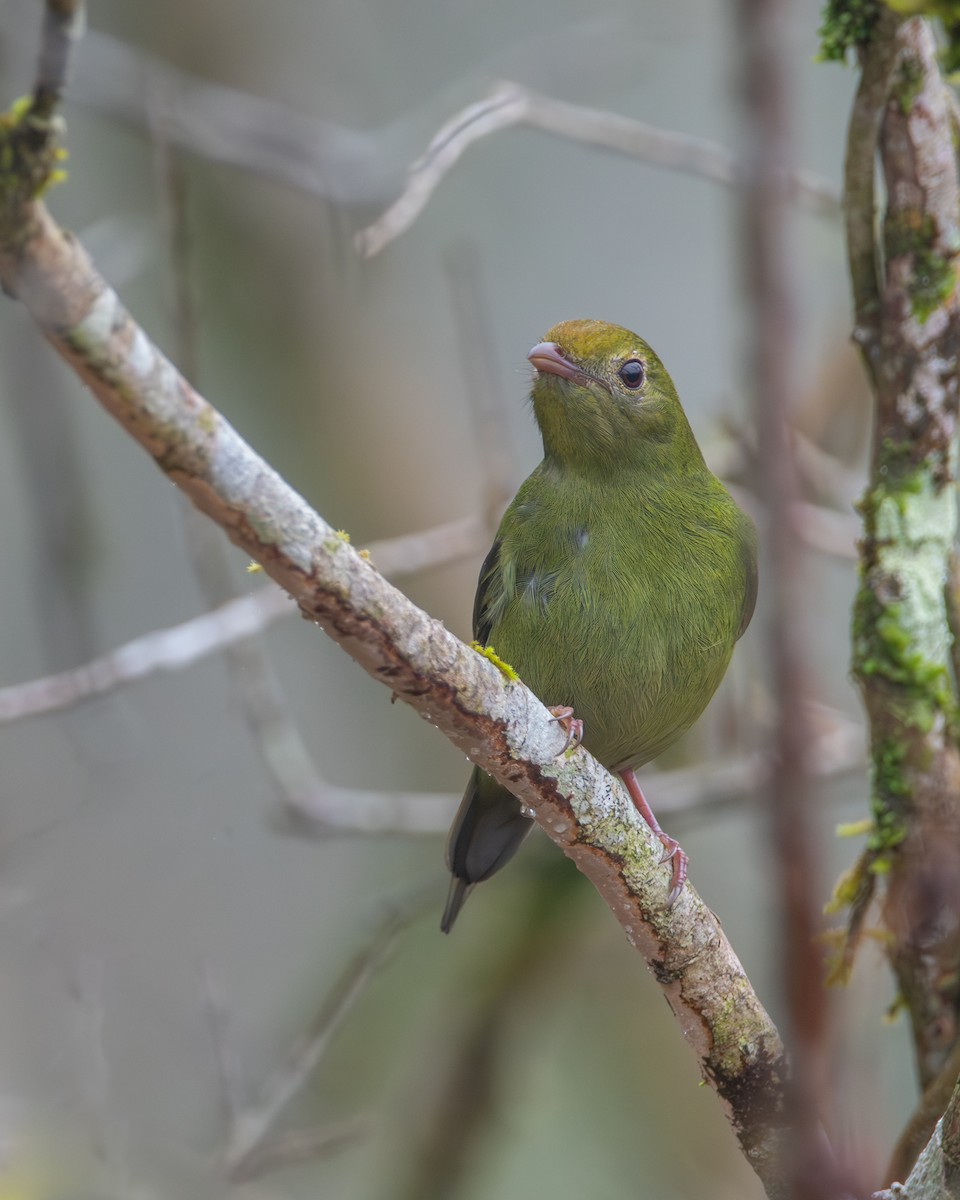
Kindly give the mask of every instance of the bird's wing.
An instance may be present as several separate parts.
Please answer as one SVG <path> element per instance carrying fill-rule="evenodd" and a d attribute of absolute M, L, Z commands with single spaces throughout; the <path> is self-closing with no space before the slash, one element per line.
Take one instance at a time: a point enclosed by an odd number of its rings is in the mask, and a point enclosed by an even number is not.
<path fill-rule="evenodd" d="M 473 629 L 474 637 L 481 645 L 486 646 L 490 637 L 493 621 L 492 609 L 502 589 L 500 558 L 501 540 L 499 536 L 494 542 L 480 569 L 473 613 Z"/>
<path fill-rule="evenodd" d="M 756 603 L 758 590 L 758 571 L 755 539 L 745 539 L 741 551 L 744 568 L 745 585 L 739 627 L 736 635 L 738 640 L 746 630 L 753 615 Z"/>

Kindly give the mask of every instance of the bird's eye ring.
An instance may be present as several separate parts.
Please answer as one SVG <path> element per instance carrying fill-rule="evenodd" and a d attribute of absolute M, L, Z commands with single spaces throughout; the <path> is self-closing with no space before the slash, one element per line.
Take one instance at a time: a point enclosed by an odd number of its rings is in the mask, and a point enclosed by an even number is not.
<path fill-rule="evenodd" d="M 618 373 L 621 380 L 628 389 L 633 390 L 639 389 L 643 385 L 645 374 L 643 363 L 636 359 L 632 359 L 623 364 Z"/>

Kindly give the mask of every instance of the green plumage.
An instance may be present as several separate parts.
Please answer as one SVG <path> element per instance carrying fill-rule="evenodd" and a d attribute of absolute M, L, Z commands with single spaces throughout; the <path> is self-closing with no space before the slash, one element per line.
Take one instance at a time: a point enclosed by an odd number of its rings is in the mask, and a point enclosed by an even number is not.
<path fill-rule="evenodd" d="M 756 534 L 751 522 L 705 465 L 667 372 L 648 345 L 626 329 L 594 321 L 572 321 L 556 326 L 529 355 L 538 371 L 531 397 L 544 445 L 544 460 L 525 481 L 504 516 L 493 547 L 481 570 L 474 612 L 474 636 L 517 669 L 522 679 L 547 705 L 569 705 L 584 724 L 583 745 L 605 765 L 618 771 L 641 766 L 667 748 L 698 718 L 721 681 L 736 642 L 751 618 L 756 594 Z M 454 879 L 442 927 L 448 931 L 470 887 L 495 872 L 512 856 L 531 826 L 513 795 L 475 768 L 450 834 L 447 857 Z"/>

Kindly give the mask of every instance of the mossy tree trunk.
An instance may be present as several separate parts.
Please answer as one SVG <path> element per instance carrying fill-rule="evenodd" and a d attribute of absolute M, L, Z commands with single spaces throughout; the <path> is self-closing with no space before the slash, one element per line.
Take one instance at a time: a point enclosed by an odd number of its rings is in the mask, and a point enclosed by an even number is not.
<path fill-rule="evenodd" d="M 947 587 L 957 530 L 956 489 L 960 301 L 957 284 L 960 202 L 951 101 L 941 76 L 930 28 L 918 17 L 903 22 L 885 12 L 860 52 L 862 76 L 851 122 L 847 156 L 846 209 L 849 257 L 856 311 L 855 333 L 876 397 L 876 413 L 870 481 L 861 504 L 864 526 L 853 632 L 853 668 L 868 714 L 873 768 L 874 832 L 845 893 L 852 902 L 850 954 L 879 878 L 885 880 L 883 908 L 889 958 L 911 1020 L 920 1082 L 925 1087 L 941 1070 L 956 1039 L 960 978 L 960 756 Z M 885 211 L 877 222 L 873 169 L 878 150 L 885 187 Z"/>

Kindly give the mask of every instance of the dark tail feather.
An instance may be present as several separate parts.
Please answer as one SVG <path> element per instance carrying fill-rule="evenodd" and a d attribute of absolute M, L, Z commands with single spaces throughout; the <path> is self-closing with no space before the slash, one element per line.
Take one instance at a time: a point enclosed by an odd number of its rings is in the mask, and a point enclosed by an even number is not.
<path fill-rule="evenodd" d="M 459 912 L 474 886 L 463 879 L 453 876 L 451 883 L 445 908 L 441 921 L 441 930 L 445 933 L 449 933 Z"/>
<path fill-rule="evenodd" d="M 449 932 L 461 907 L 475 884 L 488 878 L 502 867 L 514 854 L 532 827 L 533 822 L 523 815 L 520 804 L 511 794 L 478 768 L 474 768 L 448 839 L 446 858 L 453 877 L 441 927 L 444 932 Z"/>

